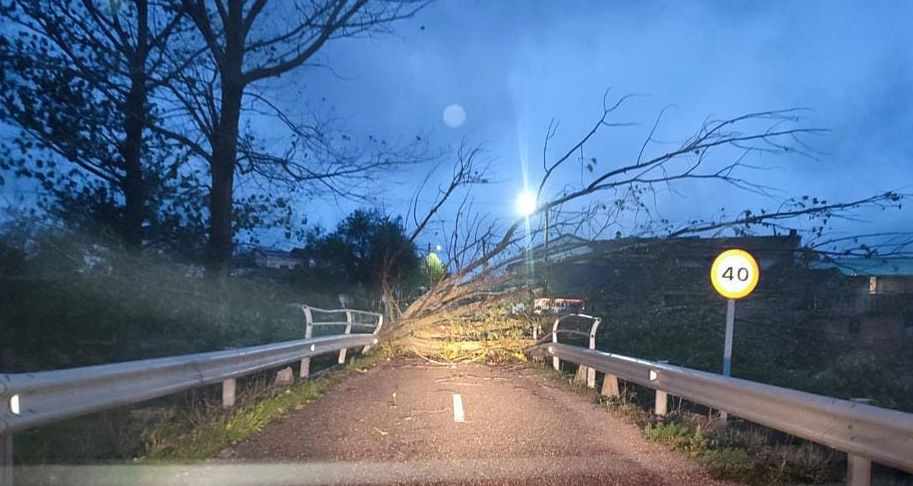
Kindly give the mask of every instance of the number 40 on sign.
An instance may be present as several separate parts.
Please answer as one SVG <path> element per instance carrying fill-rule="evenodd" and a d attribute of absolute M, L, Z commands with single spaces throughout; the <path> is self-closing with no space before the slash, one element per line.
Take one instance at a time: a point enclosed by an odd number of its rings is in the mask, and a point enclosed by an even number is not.
<path fill-rule="evenodd" d="M 757 262 L 747 251 L 739 249 L 728 249 L 717 256 L 711 268 L 711 282 L 714 288 L 719 294 L 728 299 L 739 299 L 747 296 L 754 290 L 758 283 L 759 277 L 759 270 Z"/>

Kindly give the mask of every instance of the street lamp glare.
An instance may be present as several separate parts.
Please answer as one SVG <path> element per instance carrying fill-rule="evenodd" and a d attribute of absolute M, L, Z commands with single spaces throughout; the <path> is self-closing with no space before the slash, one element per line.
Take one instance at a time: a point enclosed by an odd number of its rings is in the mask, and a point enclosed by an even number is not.
<path fill-rule="evenodd" d="M 530 216 L 537 208 L 536 196 L 532 192 L 525 190 L 518 195 L 516 202 L 516 210 L 520 216 Z"/>

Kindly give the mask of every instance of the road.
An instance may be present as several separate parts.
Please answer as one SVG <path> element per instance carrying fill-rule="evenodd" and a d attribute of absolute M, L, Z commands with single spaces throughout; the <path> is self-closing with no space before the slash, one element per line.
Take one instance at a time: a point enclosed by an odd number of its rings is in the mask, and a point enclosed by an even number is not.
<path fill-rule="evenodd" d="M 343 379 L 323 397 L 266 426 L 261 432 L 222 452 L 209 463 L 213 466 L 250 466 L 236 471 L 257 475 L 268 484 L 448 484 L 511 485 L 567 484 L 634 485 L 729 484 L 711 479 L 700 466 L 679 453 L 644 439 L 634 424 L 606 412 L 601 406 L 569 390 L 536 370 L 524 367 L 494 367 L 478 364 L 439 366 L 421 360 L 395 359 Z"/>

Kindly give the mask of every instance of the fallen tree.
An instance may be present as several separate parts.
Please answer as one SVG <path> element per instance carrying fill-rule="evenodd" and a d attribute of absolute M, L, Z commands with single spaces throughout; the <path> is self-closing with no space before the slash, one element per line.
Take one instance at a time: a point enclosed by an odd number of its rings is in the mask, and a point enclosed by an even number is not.
<path fill-rule="evenodd" d="M 552 121 L 545 135 L 542 153 L 542 175 L 536 186 L 536 207 L 529 215 L 508 222 L 488 217 L 473 209 L 472 189 L 488 181 L 483 149 L 464 146 L 457 152 L 451 180 L 437 188 L 434 200 L 423 212 L 419 210 L 419 200 L 426 188 L 424 183 L 413 199 L 410 218 L 414 226 L 409 238 L 413 242 L 423 234 L 447 204 L 457 204 L 456 216 L 447 229 L 451 271 L 420 297 L 406 304 L 395 301 L 387 292 L 388 311 L 397 323 L 386 332 L 419 352 L 439 352 L 441 341 L 459 341 L 466 333 L 459 323 L 482 322 L 492 326 L 485 316 L 501 313 L 505 305 L 532 296 L 537 282 L 524 282 L 523 247 L 543 237 L 546 230 L 555 234 L 571 234 L 594 241 L 611 228 L 617 228 L 615 236 L 647 236 L 655 238 L 675 238 L 689 236 L 717 236 L 728 230 L 738 235 L 751 235 L 760 230 L 769 232 L 798 230 L 816 239 L 811 248 L 840 247 L 839 254 L 878 254 L 880 246 L 868 240 L 879 235 L 860 235 L 853 238 L 827 238 L 829 222 L 867 208 L 900 208 L 904 194 L 888 191 L 853 200 L 833 202 L 810 196 L 775 198 L 772 188 L 750 179 L 752 157 L 794 153 L 814 158 L 816 154 L 804 140 L 825 130 L 803 126 L 803 110 L 795 109 L 756 112 L 718 120 L 708 120 L 673 150 L 656 150 L 660 145 L 654 137 L 663 118 L 660 113 L 636 153 L 626 160 L 600 169 L 597 157 L 585 155 L 601 134 L 632 124 L 614 120 L 620 109 L 631 98 L 626 96 L 610 103 L 606 95 L 600 114 L 587 132 L 555 157 L 550 152 L 559 125 Z M 774 200 L 771 208 L 744 209 L 734 214 L 675 222 L 657 216 L 655 196 L 658 188 L 678 191 L 688 182 L 723 184 Z M 557 190 L 559 176 L 575 160 L 590 173 L 579 185 L 562 184 Z M 892 253 L 907 252 L 913 241 L 909 234 L 891 233 L 881 247 Z M 544 215 L 550 220 L 547 225 L 529 225 L 532 217 Z M 798 221 L 811 221 L 811 228 L 800 229 Z M 522 319 L 515 319 L 514 326 L 523 326 Z"/>

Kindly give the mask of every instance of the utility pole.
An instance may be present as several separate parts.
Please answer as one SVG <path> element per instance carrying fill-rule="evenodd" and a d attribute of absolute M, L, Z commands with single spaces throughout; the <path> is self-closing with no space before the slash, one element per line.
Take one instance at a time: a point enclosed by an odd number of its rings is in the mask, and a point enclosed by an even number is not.
<path fill-rule="evenodd" d="M 544 265 L 545 265 L 543 290 L 544 294 L 543 297 L 548 297 L 548 287 L 550 274 L 549 253 L 549 216 L 550 210 L 547 206 L 545 210 L 544 239 Z"/>

